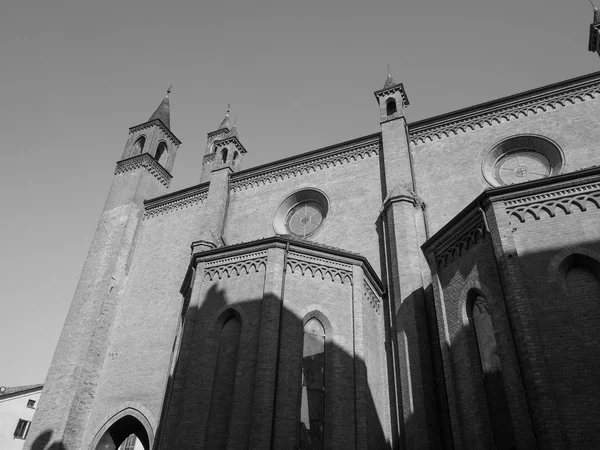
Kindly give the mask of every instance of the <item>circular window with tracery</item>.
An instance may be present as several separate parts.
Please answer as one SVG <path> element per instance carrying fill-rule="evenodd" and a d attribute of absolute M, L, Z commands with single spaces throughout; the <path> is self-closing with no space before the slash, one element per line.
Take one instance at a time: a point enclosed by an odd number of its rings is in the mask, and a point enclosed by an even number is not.
<path fill-rule="evenodd" d="M 316 232 L 323 224 L 329 209 L 327 197 L 322 192 L 315 189 L 306 189 L 294 193 L 284 200 L 276 212 L 273 223 L 276 234 L 290 234 L 298 237 L 305 238 L 310 236 Z"/>
<path fill-rule="evenodd" d="M 563 159 L 562 152 L 558 146 L 549 139 L 538 136 L 525 135 L 513 137 L 505 140 L 496 145 L 484 158 L 482 169 L 486 181 L 493 186 L 502 186 L 545 178 L 560 173 L 563 166 Z"/>

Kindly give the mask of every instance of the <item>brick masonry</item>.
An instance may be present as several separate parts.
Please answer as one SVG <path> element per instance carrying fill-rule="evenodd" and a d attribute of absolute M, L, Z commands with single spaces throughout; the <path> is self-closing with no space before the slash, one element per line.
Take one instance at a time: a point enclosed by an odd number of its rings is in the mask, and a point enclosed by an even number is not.
<path fill-rule="evenodd" d="M 595 419 L 600 416 L 598 315 L 595 301 L 600 293 L 600 180 L 599 155 L 600 73 L 412 124 L 403 117 L 408 103 L 402 84 L 389 84 L 377 93 L 382 132 L 254 169 L 239 171 L 240 160 L 224 165 L 206 153 L 202 185 L 166 195 L 179 142 L 159 119 L 132 128 L 103 212 L 53 360 L 26 447 L 36 450 L 51 442 L 67 450 L 117 444 L 129 431 L 144 436 L 151 448 L 299 448 L 303 325 L 314 316 L 325 328 L 323 430 L 324 448 L 486 449 L 491 448 L 593 448 L 600 445 Z M 482 174 L 482 161 L 500 140 L 519 135 L 544 136 L 557 144 L 564 159 L 562 174 L 542 180 L 492 189 Z M 305 239 L 277 235 L 275 220 L 286 198 L 309 189 L 320 191 L 330 206 L 320 229 Z M 482 369 L 471 311 L 474 296 L 485 298 L 493 326 L 501 392 L 493 392 Z M 161 164 L 153 158 L 160 142 L 167 144 L 168 156 Z M 491 405 L 492 397 L 505 400 L 502 418 Z M 387 100 L 393 97 L 399 109 L 387 116 Z M 135 154 L 139 136 L 147 138 L 142 154 Z M 212 132 L 207 152 L 219 141 Z"/>

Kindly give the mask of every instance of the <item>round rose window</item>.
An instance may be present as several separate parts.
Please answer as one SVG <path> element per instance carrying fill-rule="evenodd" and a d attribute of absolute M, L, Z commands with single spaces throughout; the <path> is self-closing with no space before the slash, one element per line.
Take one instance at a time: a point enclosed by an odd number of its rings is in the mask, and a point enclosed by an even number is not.
<path fill-rule="evenodd" d="M 321 192 L 315 189 L 306 189 L 295 193 L 291 195 L 281 204 L 276 213 L 273 223 L 276 233 L 281 234 L 290 234 L 298 237 L 305 238 L 315 233 L 323 224 L 329 210 L 327 197 Z"/>
<path fill-rule="evenodd" d="M 484 159 L 482 167 L 483 174 L 488 183 L 494 186 L 503 186 L 518 183 L 537 180 L 560 173 L 563 165 L 563 157 L 560 148 L 552 141 L 544 137 L 531 135 L 523 135 L 507 139 L 494 146 Z"/>

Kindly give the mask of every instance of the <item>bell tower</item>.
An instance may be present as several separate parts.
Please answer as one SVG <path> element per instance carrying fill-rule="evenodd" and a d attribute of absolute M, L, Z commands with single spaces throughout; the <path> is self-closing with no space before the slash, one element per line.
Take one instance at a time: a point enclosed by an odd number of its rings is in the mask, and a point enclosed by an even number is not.
<path fill-rule="evenodd" d="M 229 117 L 229 105 L 227 113 L 216 131 L 208 133 L 206 150 L 204 155 L 200 183 L 210 182 L 206 203 L 199 227 L 200 233 L 199 238 L 193 245 L 193 251 L 203 251 L 227 245 L 223 240 L 223 232 L 229 204 L 229 182 L 231 174 L 240 170 L 243 156 L 247 153 L 245 147 L 241 144 L 235 124 L 231 125 Z"/>
<path fill-rule="evenodd" d="M 399 357 L 394 363 L 397 376 L 396 397 L 400 427 L 397 433 L 401 448 L 439 448 L 436 400 L 434 394 L 434 383 L 427 326 L 425 287 L 430 283 L 426 263 L 420 248 L 427 239 L 424 216 L 424 204 L 418 196 L 413 173 L 413 165 L 405 113 L 409 103 L 403 84 L 395 81 L 389 72 L 383 88 L 374 93 L 379 106 L 382 144 L 382 162 L 384 169 L 384 199 L 381 211 L 381 219 L 385 232 L 386 245 L 389 250 L 386 256 L 386 271 L 390 275 L 389 296 L 393 315 L 391 324 L 394 352 Z"/>
<path fill-rule="evenodd" d="M 212 172 L 221 168 L 228 167 L 232 173 L 241 170 L 242 157 L 248 152 L 241 143 L 237 132 L 236 125 L 231 125 L 229 114 L 230 112 L 229 104 L 224 118 L 216 130 L 208 133 L 206 149 L 204 154 L 201 174 L 200 183 L 210 181 Z"/>
<path fill-rule="evenodd" d="M 83 448 L 83 441 L 88 419 L 96 401 L 97 389 L 111 339 L 115 319 L 127 282 L 129 271 L 145 209 L 144 201 L 166 193 L 172 178 L 170 174 L 180 142 L 170 129 L 169 91 L 148 121 L 130 128 L 129 135 L 121 160 L 117 162 L 114 179 L 101 215 L 44 385 L 44 389 L 24 448 L 29 449 L 35 444 L 36 448 L 50 438 L 69 449 Z"/>
<path fill-rule="evenodd" d="M 590 25 L 589 33 L 588 50 L 592 52 L 596 52 L 600 57 L 600 11 L 597 7 L 592 4 L 594 8 L 594 12 L 593 21 Z"/>

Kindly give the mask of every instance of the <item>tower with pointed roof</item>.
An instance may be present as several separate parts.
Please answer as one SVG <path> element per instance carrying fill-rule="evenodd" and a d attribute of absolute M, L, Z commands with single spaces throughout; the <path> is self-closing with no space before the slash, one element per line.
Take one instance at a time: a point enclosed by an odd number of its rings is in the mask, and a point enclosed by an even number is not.
<path fill-rule="evenodd" d="M 130 128 L 122 158 L 117 164 L 114 178 L 95 233 L 45 384 L 46 389 L 43 403 L 39 405 L 35 421 L 30 432 L 43 434 L 44 430 L 52 430 L 51 438 L 60 442 L 68 449 L 83 448 L 85 426 L 95 405 L 104 400 L 98 399 L 97 390 L 102 371 L 110 361 L 108 350 L 112 335 L 114 322 L 121 302 L 145 209 L 143 201 L 166 194 L 172 178 L 170 174 L 180 142 L 170 129 L 170 115 L 169 92 L 149 120 Z"/>
<path fill-rule="evenodd" d="M 380 110 L 381 137 L 385 187 L 381 218 L 389 250 L 386 262 L 389 271 L 398 275 L 397 282 L 388 286 L 398 324 L 393 339 L 401 362 L 410 359 L 415 363 L 409 365 L 401 364 L 397 366 L 400 420 L 415 424 L 405 429 L 404 439 L 408 448 L 439 446 L 439 437 L 437 433 L 437 409 L 433 392 L 434 388 L 429 351 L 430 347 L 427 332 L 421 325 L 425 316 L 425 287 L 428 281 L 428 275 L 424 268 L 426 263 L 419 248 L 426 240 L 423 203 L 418 196 L 414 173 L 405 112 L 409 102 L 402 83 L 396 82 L 389 71 L 383 87 L 374 93 Z M 412 387 L 411 391 L 406 390 L 408 386 Z"/>
<path fill-rule="evenodd" d="M 600 10 L 596 6 L 592 4 L 594 9 L 593 21 L 590 25 L 589 31 L 588 50 L 592 52 L 596 52 L 600 57 Z"/>
<path fill-rule="evenodd" d="M 203 158 L 200 180 L 201 183 L 210 181 L 212 172 L 221 168 L 228 167 L 232 173 L 240 170 L 243 157 L 247 152 L 243 145 L 241 144 L 235 124 L 232 127 L 230 119 L 230 107 L 229 105 L 225 116 L 216 130 L 208 133 L 206 149 Z"/>

